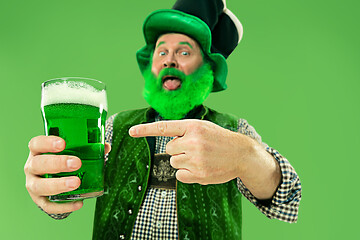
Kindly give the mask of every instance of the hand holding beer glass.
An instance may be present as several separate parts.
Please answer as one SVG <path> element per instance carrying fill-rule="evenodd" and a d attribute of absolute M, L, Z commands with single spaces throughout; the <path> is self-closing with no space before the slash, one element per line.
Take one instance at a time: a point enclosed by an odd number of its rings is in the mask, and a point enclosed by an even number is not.
<path fill-rule="evenodd" d="M 32 139 L 29 143 L 30 154 L 24 169 L 26 176 L 26 186 L 34 202 L 48 213 L 58 213 L 71 212 L 82 207 L 82 202 L 77 200 L 101 196 L 103 192 L 103 177 L 104 155 L 110 151 L 110 145 L 104 143 L 105 125 L 107 110 L 106 92 L 104 84 L 96 80 L 80 78 L 62 78 L 47 81 L 42 84 L 42 95 L 41 106 L 45 127 L 46 136 L 39 136 Z M 61 204 L 53 203 L 57 201 L 66 203 Z"/>

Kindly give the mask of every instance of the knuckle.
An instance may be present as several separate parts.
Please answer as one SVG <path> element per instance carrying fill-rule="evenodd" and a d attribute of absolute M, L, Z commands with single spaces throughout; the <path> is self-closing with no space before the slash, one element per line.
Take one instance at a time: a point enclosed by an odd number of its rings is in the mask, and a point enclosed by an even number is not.
<path fill-rule="evenodd" d="M 39 156 L 36 156 L 31 158 L 28 164 L 29 173 L 37 175 L 42 171 L 42 169 L 46 167 L 46 166 L 42 160 L 43 159 Z"/>
<path fill-rule="evenodd" d="M 29 166 L 30 162 L 29 164 L 29 159 L 28 159 L 24 166 L 24 173 L 27 174 L 29 173 Z"/>
<path fill-rule="evenodd" d="M 201 142 L 199 138 L 195 137 L 192 138 L 188 140 L 189 142 L 187 143 L 191 146 L 197 147 L 202 144 L 201 143 Z"/>
<path fill-rule="evenodd" d="M 176 179 L 181 182 L 185 183 L 186 178 L 185 180 L 184 176 L 183 171 L 178 171 L 180 170 L 176 171 Z"/>
<path fill-rule="evenodd" d="M 67 169 L 67 163 L 68 157 L 65 155 L 56 155 L 55 160 L 54 158 L 53 164 L 54 168 L 61 170 L 63 169 Z"/>
<path fill-rule="evenodd" d="M 163 135 L 166 133 L 167 125 L 167 123 L 165 122 L 160 122 L 157 124 L 157 128 L 160 134 Z"/>
<path fill-rule="evenodd" d="M 195 137 L 193 138 L 188 140 L 189 142 L 188 141 L 189 146 L 190 146 L 195 150 L 197 154 L 196 156 L 198 157 L 202 157 L 202 156 L 205 152 L 207 148 L 206 144 L 203 142 L 205 141 L 199 138 Z"/>
<path fill-rule="evenodd" d="M 166 153 L 170 154 L 170 156 L 173 148 L 171 142 L 169 142 L 165 147 Z"/>
<path fill-rule="evenodd" d="M 171 154 L 170 155 L 171 152 L 171 147 L 167 144 L 165 147 L 165 153 L 169 154 L 170 156 Z"/>
<path fill-rule="evenodd" d="M 35 185 L 34 181 L 28 180 L 26 180 L 26 185 L 25 183 L 26 189 L 30 192 L 36 192 L 36 183 Z"/>
<path fill-rule="evenodd" d="M 28 147 L 30 151 L 31 150 L 33 145 L 34 145 L 35 140 L 36 142 L 36 137 L 33 137 L 33 139 L 32 137 L 28 143 Z"/>
<path fill-rule="evenodd" d="M 34 164 L 34 160 L 33 158 L 29 158 L 27 164 L 25 166 L 27 173 L 32 173 L 34 168 L 35 166 L 36 168 L 36 160 Z"/>
<path fill-rule="evenodd" d="M 62 191 L 64 191 L 70 188 L 68 187 L 67 183 L 69 182 L 69 179 L 67 178 L 64 179 L 62 179 L 61 184 L 59 182 L 59 189 L 60 187 Z"/>
<path fill-rule="evenodd" d="M 172 157 L 170 159 L 170 164 L 173 168 L 177 168 L 176 165 L 176 158 Z"/>
<path fill-rule="evenodd" d="M 28 146 L 30 151 L 31 151 L 35 150 L 39 148 L 39 145 L 41 141 L 41 138 L 44 136 L 35 136 L 37 137 L 33 137 L 29 142 Z"/>
<path fill-rule="evenodd" d="M 49 171 L 56 172 L 60 172 L 67 169 L 67 161 L 68 157 L 65 155 L 52 155 L 54 156 L 50 156 L 46 159 L 48 163 Z"/>
<path fill-rule="evenodd" d="M 193 121 L 189 121 L 188 125 L 188 129 L 190 129 L 194 131 L 198 126 L 198 125 L 197 121 L 191 120 Z"/>
<path fill-rule="evenodd" d="M 191 124 L 191 128 L 194 133 L 199 136 L 203 135 L 205 132 L 205 128 L 202 124 L 198 122 L 195 122 Z"/>
<path fill-rule="evenodd" d="M 28 191 L 28 193 L 31 189 L 31 185 L 28 180 L 27 182 L 26 180 L 25 186 Z"/>
<path fill-rule="evenodd" d="M 170 157 L 170 158 L 169 162 L 172 167 L 173 167 L 174 163 L 174 157 Z"/>

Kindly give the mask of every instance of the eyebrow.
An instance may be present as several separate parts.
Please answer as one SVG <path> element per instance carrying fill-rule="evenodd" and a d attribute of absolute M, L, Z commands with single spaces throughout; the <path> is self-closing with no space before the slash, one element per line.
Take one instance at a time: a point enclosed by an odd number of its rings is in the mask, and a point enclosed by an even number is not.
<path fill-rule="evenodd" d="M 193 49 L 192 45 L 188 42 L 179 42 L 179 44 L 186 45 L 187 45 L 192 49 Z"/>
<path fill-rule="evenodd" d="M 188 42 L 184 41 L 186 42 L 179 42 L 179 44 L 183 45 L 187 45 L 192 49 L 193 49 L 192 45 Z M 160 45 L 165 44 L 165 41 L 161 41 L 161 43 L 160 41 L 156 48 L 158 48 Z"/>
<path fill-rule="evenodd" d="M 156 48 L 158 48 L 160 45 L 165 44 L 165 41 L 161 41 L 157 46 Z"/>

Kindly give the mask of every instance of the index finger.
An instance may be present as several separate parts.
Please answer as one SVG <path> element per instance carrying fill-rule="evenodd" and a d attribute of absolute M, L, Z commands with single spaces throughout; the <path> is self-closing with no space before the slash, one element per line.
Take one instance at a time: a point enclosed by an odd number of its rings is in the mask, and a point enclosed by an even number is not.
<path fill-rule="evenodd" d="M 133 137 L 159 136 L 163 136 L 172 137 L 180 136 L 180 137 L 185 135 L 187 127 L 187 122 L 184 120 L 175 120 L 171 121 L 160 121 L 152 123 L 149 123 L 137 125 L 134 126 L 129 129 L 129 135 Z"/>
<path fill-rule="evenodd" d="M 42 153 L 46 153 L 50 152 L 54 153 L 59 152 L 65 149 L 65 142 L 62 138 L 55 136 L 38 136 L 33 138 L 32 138 L 29 143 L 30 154 L 35 155 L 33 156 L 38 155 Z"/>

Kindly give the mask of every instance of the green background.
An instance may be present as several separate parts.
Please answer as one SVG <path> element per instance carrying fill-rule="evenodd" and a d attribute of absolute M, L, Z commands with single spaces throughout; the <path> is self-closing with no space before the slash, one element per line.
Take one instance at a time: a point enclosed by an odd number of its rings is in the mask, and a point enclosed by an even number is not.
<path fill-rule="evenodd" d="M 354 239 L 359 237 L 357 219 L 360 213 L 358 208 L 359 130 L 359 90 L 360 62 L 359 1 L 267 0 L 249 1 L 227 0 L 228 8 L 239 17 L 244 26 L 244 37 L 241 43 L 229 58 L 228 90 L 210 95 L 205 104 L 220 111 L 234 114 L 248 120 L 256 129 L 264 141 L 288 158 L 299 174 L 303 188 L 298 223 L 290 224 L 268 219 L 244 199 L 243 239 Z M 91 239 L 95 200 L 86 200 L 83 208 L 62 221 L 52 220 L 39 210 L 31 200 L 25 188 L 25 178 L 23 170 L 28 154 L 28 142 L 32 137 L 44 133 L 40 110 L 40 84 L 47 79 L 64 76 L 80 76 L 98 79 L 107 84 L 109 108 L 109 115 L 120 111 L 148 106 L 142 97 L 143 80 L 138 69 L 134 52 L 143 46 L 144 42 L 141 29 L 144 18 L 153 10 L 171 7 L 174 1 L 65 0 L 61 1 L 18 0 L 10 1 L 0 0 L 0 90 L 1 113 L 0 156 L 1 162 L 0 239 Z"/>

